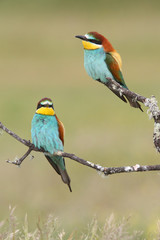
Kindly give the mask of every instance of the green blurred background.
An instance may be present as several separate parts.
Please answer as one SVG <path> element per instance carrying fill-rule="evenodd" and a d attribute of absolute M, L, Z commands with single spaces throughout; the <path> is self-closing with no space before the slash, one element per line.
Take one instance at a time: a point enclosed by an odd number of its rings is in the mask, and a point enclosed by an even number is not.
<path fill-rule="evenodd" d="M 154 95 L 160 100 L 160 83 L 159 78 L 160 64 L 160 1 L 95 1 L 91 0 L 85 1 L 62 0 L 28 1 L 17 1 L 0 1 L 0 121 L 23 138 L 30 139 L 31 120 L 35 112 L 37 102 L 43 97 L 49 97 L 53 99 L 56 112 L 58 116 L 64 124 L 66 132 L 65 139 L 65 151 L 73 153 L 80 157 L 105 166 L 119 166 L 139 164 L 160 164 L 160 156 L 154 149 L 152 137 L 153 129 L 153 121 L 149 121 L 146 113 L 146 109 L 143 105 L 144 113 L 123 103 L 105 87 L 89 78 L 83 67 L 83 48 L 80 40 L 73 37 L 78 34 L 84 34 L 90 31 L 98 31 L 107 37 L 122 57 L 124 78 L 130 89 L 146 97 Z M 31 230 L 36 224 L 38 216 L 44 217 L 51 213 L 58 217 L 66 232 L 75 231 L 77 235 L 86 225 L 95 214 L 101 223 L 113 212 L 118 218 L 132 215 L 132 226 L 142 230 L 146 233 L 156 231 L 156 223 L 160 213 L 160 175 L 156 172 L 149 173 L 123 174 L 102 178 L 96 171 L 81 165 L 69 159 L 66 159 L 67 170 L 71 178 L 73 193 L 71 193 L 48 163 L 43 154 L 33 153 L 35 158 L 31 161 L 28 157 L 20 168 L 7 164 L 5 160 L 13 160 L 16 156 L 21 157 L 26 150 L 24 146 L 5 133 L 0 138 L 0 220 L 8 217 L 8 205 L 17 206 L 16 213 L 21 220 L 27 212 Z"/>

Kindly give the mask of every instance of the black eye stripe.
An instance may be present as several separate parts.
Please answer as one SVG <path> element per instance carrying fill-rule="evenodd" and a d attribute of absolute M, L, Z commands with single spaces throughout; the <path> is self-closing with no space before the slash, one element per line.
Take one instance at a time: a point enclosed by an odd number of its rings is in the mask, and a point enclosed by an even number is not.
<path fill-rule="evenodd" d="M 101 41 L 93 39 L 88 39 L 88 41 L 96 44 L 101 45 L 103 43 Z"/>

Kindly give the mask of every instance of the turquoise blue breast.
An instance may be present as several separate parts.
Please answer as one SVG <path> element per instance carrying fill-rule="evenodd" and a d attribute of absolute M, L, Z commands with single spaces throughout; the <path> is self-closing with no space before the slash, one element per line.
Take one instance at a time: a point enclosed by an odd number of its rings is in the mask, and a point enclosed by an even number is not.
<path fill-rule="evenodd" d="M 106 63 L 105 62 L 106 54 L 103 49 L 104 48 L 99 48 L 101 49 L 91 50 L 84 50 L 84 65 L 85 69 L 90 77 L 91 77 L 95 80 L 101 79 L 100 80 L 105 83 L 107 82 L 106 77 L 110 78 L 114 78 L 110 71 L 109 70 Z"/>
<path fill-rule="evenodd" d="M 59 137 L 58 124 L 55 116 L 50 116 L 38 114 L 35 114 L 32 120 L 32 126 L 31 131 L 32 141 L 35 146 L 39 148 L 44 148 L 44 150 L 52 154 L 55 152 L 59 151 L 63 151 L 63 146 L 62 142 Z"/>

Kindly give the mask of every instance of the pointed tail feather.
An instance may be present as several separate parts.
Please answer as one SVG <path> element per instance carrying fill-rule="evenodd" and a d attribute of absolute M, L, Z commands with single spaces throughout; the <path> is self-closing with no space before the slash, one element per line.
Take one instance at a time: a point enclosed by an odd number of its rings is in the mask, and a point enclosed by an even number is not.
<path fill-rule="evenodd" d="M 70 192 L 72 192 L 72 190 L 70 184 L 70 178 L 66 170 L 67 169 L 63 170 L 59 168 L 60 174 L 63 182 L 67 184 L 69 188 Z"/>
<path fill-rule="evenodd" d="M 65 184 L 69 185 L 68 186 L 71 193 L 72 191 L 70 184 L 70 178 L 66 170 L 65 169 L 63 170 L 56 164 L 54 162 L 50 157 L 46 155 L 47 156 L 45 156 L 51 165 L 59 175 L 61 175 L 62 180 Z M 64 163 L 65 165 L 65 162 Z"/>
<path fill-rule="evenodd" d="M 52 157 L 47 156 L 46 154 L 45 156 L 51 165 L 60 176 L 60 172 L 58 167 L 51 158 Z"/>
<path fill-rule="evenodd" d="M 136 101 L 133 101 L 133 99 L 129 97 L 127 97 L 128 100 L 131 106 L 135 108 L 139 108 L 143 113 L 143 109 L 142 109 L 140 104 Z"/>

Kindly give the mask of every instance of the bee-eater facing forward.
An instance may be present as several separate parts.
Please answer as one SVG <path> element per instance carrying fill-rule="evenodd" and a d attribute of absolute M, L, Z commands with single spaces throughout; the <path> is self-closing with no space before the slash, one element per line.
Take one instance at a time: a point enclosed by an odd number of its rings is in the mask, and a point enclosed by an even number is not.
<path fill-rule="evenodd" d="M 66 170 L 64 158 L 61 156 L 55 156 L 53 155 L 54 153 L 59 151 L 63 151 L 64 139 L 64 127 L 62 123 L 58 118 L 55 113 L 52 101 L 50 98 L 42 98 L 38 103 L 36 112 L 32 120 L 32 127 L 31 129 L 32 141 L 35 146 L 39 148 L 43 148 L 45 151 L 45 156 L 49 162 L 58 174 L 61 175 L 63 182 L 67 184 L 71 192 L 72 192 L 70 184 L 70 179 L 68 175 Z"/>
<path fill-rule="evenodd" d="M 84 66 L 89 76 L 98 81 L 104 84 L 108 82 L 107 78 L 109 78 L 113 79 L 118 82 L 121 86 L 127 89 L 128 89 L 123 78 L 121 67 L 122 67 L 122 62 L 121 58 L 119 54 L 113 47 L 109 41 L 102 35 L 96 32 L 90 32 L 82 36 L 83 35 L 78 35 L 75 37 L 81 39 L 84 47 Z M 127 98 L 129 102 L 132 107 L 138 108 L 142 111 L 140 104 L 136 101 L 132 101 L 132 99 L 128 97 Z M 124 96 L 119 93 L 116 91 L 112 90 L 119 98 L 125 102 L 127 102 Z"/>

